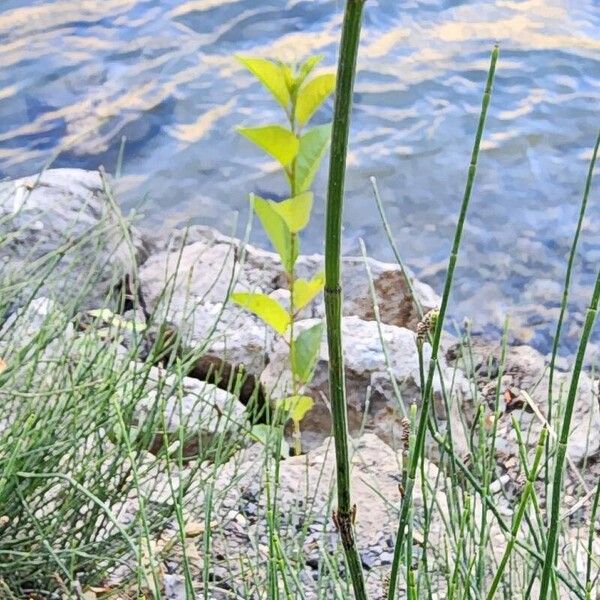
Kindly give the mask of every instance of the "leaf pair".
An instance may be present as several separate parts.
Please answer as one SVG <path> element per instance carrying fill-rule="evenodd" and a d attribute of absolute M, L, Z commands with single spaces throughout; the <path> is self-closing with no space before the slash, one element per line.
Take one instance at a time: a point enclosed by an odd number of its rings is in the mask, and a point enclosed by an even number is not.
<path fill-rule="evenodd" d="M 265 199 L 255 196 L 250 197 L 253 207 L 270 241 L 282 260 L 286 273 L 291 274 L 299 252 L 299 241 L 295 235 L 305 228 L 309 221 L 313 202 L 313 193 L 305 192 L 294 197 L 279 202 Z"/>
<path fill-rule="evenodd" d="M 304 126 L 310 119 L 319 107 L 331 94 L 335 88 L 335 76 L 331 73 L 319 75 L 305 84 L 306 79 L 321 60 L 321 56 L 310 57 L 301 65 L 295 74 L 289 65 L 274 62 L 260 58 L 238 57 L 239 61 L 261 82 L 287 112 L 291 104 L 295 102 L 294 118 L 300 126 Z"/>
<path fill-rule="evenodd" d="M 301 383 L 307 383 L 311 378 L 318 359 L 323 332 L 323 323 L 321 322 L 301 332 L 294 341 L 294 351 L 291 357 L 291 366 L 294 377 Z M 231 300 L 235 303 L 256 315 L 265 323 L 281 335 L 285 334 L 291 322 L 290 314 L 274 299 L 264 294 L 254 293 L 236 292 L 231 295 Z M 318 291 L 311 290 L 303 299 L 308 302 L 307 298 L 314 297 Z"/>
<path fill-rule="evenodd" d="M 232 301 L 253 313 L 279 333 L 283 335 L 289 326 L 291 321 L 290 313 L 276 300 L 267 295 L 260 293 L 236 292 L 231 295 Z M 296 312 L 302 309 L 316 297 L 323 288 L 325 276 L 321 273 L 311 280 L 297 279 L 292 290 L 293 306 Z"/>
<path fill-rule="evenodd" d="M 296 194 L 306 191 L 310 188 L 320 165 L 321 161 L 329 146 L 331 133 L 331 125 L 323 125 L 312 128 L 298 139 L 293 132 L 279 125 L 267 125 L 267 126 L 248 128 L 239 128 L 238 132 L 279 162 L 286 170 Z"/>

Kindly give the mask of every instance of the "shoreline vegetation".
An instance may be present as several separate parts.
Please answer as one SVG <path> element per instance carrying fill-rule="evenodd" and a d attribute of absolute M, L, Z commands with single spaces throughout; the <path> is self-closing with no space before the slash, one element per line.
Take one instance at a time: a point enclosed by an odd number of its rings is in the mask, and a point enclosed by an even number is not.
<path fill-rule="evenodd" d="M 327 400 L 328 350 L 324 339 L 307 392 L 316 402 L 302 422 L 303 455 L 293 456 L 293 429 L 269 404 L 287 375 L 287 347 L 254 315 L 223 300 L 239 286 L 283 300 L 285 287 L 279 256 L 200 225 L 159 235 L 125 221 L 116 207 L 108 179 L 103 173 L 60 169 L 0 185 L 2 201 L 2 307 L 0 392 L 4 409 L 0 437 L 2 536 L 0 540 L 0 598 L 61 598 L 261 598 L 272 576 L 280 598 L 348 598 L 351 592 L 339 536 L 331 519 L 335 486 L 330 409 Z M 461 338 L 443 332 L 433 399 L 434 429 L 429 431 L 415 481 L 411 528 L 413 577 L 400 562 L 398 597 L 406 597 L 409 582 L 426 597 L 473 597 L 487 592 L 507 547 L 512 553 L 498 589 L 509 597 L 535 597 L 545 542 L 546 482 L 553 478 L 543 458 L 536 478 L 530 473 L 547 413 L 548 360 L 530 347 L 485 344 L 465 330 Z M 408 288 L 399 267 L 360 256 L 342 258 L 345 291 L 342 324 L 350 440 L 350 479 L 357 508 L 356 539 L 369 597 L 382 597 L 391 565 L 407 454 L 414 439 L 421 386 L 418 344 L 420 317 L 412 302 L 411 288 L 426 312 L 440 305 L 434 290 L 412 278 Z M 597 527 L 600 430 L 597 375 L 593 367 L 581 372 L 566 462 L 558 530 L 561 551 L 554 581 L 560 598 L 595 598 L 600 550 Z M 553 456 L 571 373 L 555 368 L 552 385 L 556 424 L 547 430 L 551 460 Z M 299 314 L 299 332 L 324 317 L 321 299 Z M 296 266 L 300 275 L 318 272 L 324 257 L 299 255 Z M 511 534 L 513 519 L 523 503 L 519 530 Z M 454 441 L 454 458 L 448 457 L 448 430 Z M 428 343 L 423 343 L 424 369 L 429 363 Z"/>
<path fill-rule="evenodd" d="M 31 177 L 0 183 L 0 497 L 0 598 L 10 600 L 80 600 L 371 599 L 442 600 L 520 598 L 597 600 L 600 596 L 600 380 L 586 353 L 600 300 L 600 272 L 590 299 L 573 364 L 563 369 L 556 356 L 567 314 L 568 296 L 600 141 L 596 140 L 566 269 L 561 310 L 550 361 L 530 347 L 508 345 L 509 322 L 497 343 L 483 342 L 466 327 L 452 335 L 444 324 L 475 177 L 499 50 L 493 48 L 463 196 L 441 298 L 404 268 L 373 179 L 375 201 L 398 264 L 382 263 L 367 256 L 341 257 L 344 184 L 353 88 L 364 0 L 347 0 L 337 75 L 315 72 L 318 56 L 295 66 L 259 58 L 239 58 L 284 109 L 287 124 L 239 128 L 240 133 L 280 163 L 291 196 L 282 201 L 251 197 L 251 216 L 241 240 L 203 226 L 148 232 L 120 212 L 110 177 L 102 170 L 50 169 Z M 309 223 L 314 175 L 329 146 L 330 126 L 304 127 L 336 87 L 327 198 L 325 255 L 302 255 L 299 235 Z M 276 253 L 248 244 L 255 213 Z"/>

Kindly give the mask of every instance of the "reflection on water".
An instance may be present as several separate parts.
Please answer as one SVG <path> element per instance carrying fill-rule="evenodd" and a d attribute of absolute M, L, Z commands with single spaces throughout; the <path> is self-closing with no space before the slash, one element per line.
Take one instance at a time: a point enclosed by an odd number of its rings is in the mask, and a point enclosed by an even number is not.
<path fill-rule="evenodd" d="M 385 260 L 391 258 L 371 197 L 368 175 L 377 176 L 400 249 L 416 271 L 439 289 L 462 190 L 491 46 L 497 39 L 503 48 L 478 177 L 458 270 L 452 316 L 473 315 L 480 328 L 496 332 L 508 310 L 513 316 L 514 335 L 547 351 L 560 297 L 560 285 L 587 166 L 598 125 L 600 22 L 597 0 L 380 0 L 367 3 L 351 141 L 345 250 L 356 253 L 358 237 L 365 237 L 369 253 Z M 276 169 L 234 133 L 234 126 L 281 119 L 269 96 L 232 60 L 233 53 L 264 54 L 294 61 L 312 53 L 324 53 L 326 67 L 334 66 L 343 2 L 334 0 L 150 0 L 2 0 L 0 16 L 0 176 L 19 176 L 36 171 L 59 149 L 64 149 L 55 164 L 114 170 L 121 137 L 128 137 L 121 193 L 127 207 L 146 197 L 146 211 L 151 222 L 173 224 L 190 219 L 232 229 L 235 209 L 247 215 L 247 192 L 284 192 Z M 592 198 L 571 299 L 579 311 L 585 305 L 591 280 L 600 261 L 598 196 Z M 303 242 L 305 251 L 321 250 L 324 172 L 318 177 L 316 222 Z M 581 320 L 577 315 L 569 320 L 570 335 L 575 336 Z"/>

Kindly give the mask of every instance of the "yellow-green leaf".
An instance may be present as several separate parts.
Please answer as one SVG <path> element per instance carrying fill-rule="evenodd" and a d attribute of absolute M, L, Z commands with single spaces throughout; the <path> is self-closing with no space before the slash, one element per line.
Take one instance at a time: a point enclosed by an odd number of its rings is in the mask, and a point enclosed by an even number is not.
<path fill-rule="evenodd" d="M 321 161 L 328 150 L 331 138 L 331 124 L 314 127 L 307 132 L 300 138 L 299 150 L 294 163 L 295 187 L 296 193 L 300 193 L 309 189 L 319 168 Z"/>
<path fill-rule="evenodd" d="M 299 240 L 292 244 L 292 235 L 285 221 L 274 208 L 274 202 L 255 196 L 251 196 L 251 201 L 258 217 L 273 246 L 279 255 L 286 273 L 291 273 L 299 252 Z"/>
<path fill-rule="evenodd" d="M 302 395 L 295 395 L 293 396 L 287 397 L 280 401 L 280 406 L 289 413 L 291 419 L 299 423 L 304 417 L 314 406 L 314 401 L 310 396 Z"/>
<path fill-rule="evenodd" d="M 317 55 L 310 57 L 302 63 L 298 69 L 298 73 L 295 79 L 295 85 L 297 89 L 303 84 L 306 78 L 323 59 L 323 55 Z"/>
<path fill-rule="evenodd" d="M 299 311 L 313 300 L 323 289 L 325 280 L 323 271 L 309 281 L 304 279 L 298 279 L 294 281 L 292 292 L 293 303 L 294 311 Z"/>
<path fill-rule="evenodd" d="M 320 350 L 323 333 L 323 323 L 320 322 L 315 325 L 301 332 L 296 338 L 294 342 L 294 352 L 292 358 L 292 370 L 296 378 L 303 383 L 307 383 L 311 379 L 320 354 Z"/>
<path fill-rule="evenodd" d="M 111 321 L 115 314 L 110 310 L 105 308 L 103 309 L 95 309 L 87 311 L 90 316 L 104 321 Z"/>
<path fill-rule="evenodd" d="M 267 89 L 275 98 L 283 108 L 288 108 L 290 101 L 290 97 L 283 66 L 262 58 L 255 58 L 238 56 L 237 58 Z"/>
<path fill-rule="evenodd" d="M 323 74 L 312 79 L 301 88 L 298 95 L 295 114 L 297 121 L 302 125 L 306 124 L 319 107 L 329 96 L 335 89 L 335 74 Z"/>
<path fill-rule="evenodd" d="M 312 192 L 306 192 L 297 196 L 278 202 L 270 200 L 270 204 L 273 209 L 285 222 L 288 228 L 291 233 L 296 233 L 302 230 L 308 224 L 312 207 L 313 200 L 313 196 Z"/>
<path fill-rule="evenodd" d="M 269 126 L 250 128 L 238 128 L 239 133 L 261 148 L 268 154 L 280 162 L 285 168 L 293 161 L 297 154 L 299 146 L 299 141 L 292 131 L 278 125 L 267 125 Z"/>
<path fill-rule="evenodd" d="M 94 309 L 88 311 L 88 314 L 93 317 L 108 323 L 112 327 L 120 329 L 125 329 L 129 331 L 136 331 L 141 332 L 146 329 L 146 325 L 144 323 L 137 321 L 128 321 L 108 309 Z"/>
<path fill-rule="evenodd" d="M 246 293 L 241 292 L 230 295 L 233 302 L 255 314 L 264 322 L 270 326 L 276 331 L 281 334 L 285 333 L 290 323 L 290 318 L 288 312 L 275 300 L 266 295 L 258 293 Z"/>

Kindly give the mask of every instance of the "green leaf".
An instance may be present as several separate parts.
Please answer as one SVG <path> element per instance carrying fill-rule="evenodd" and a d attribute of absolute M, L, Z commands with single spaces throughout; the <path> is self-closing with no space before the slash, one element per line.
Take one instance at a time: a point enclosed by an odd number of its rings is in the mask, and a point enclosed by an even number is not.
<path fill-rule="evenodd" d="M 322 159 L 329 148 L 331 137 L 331 124 L 315 127 L 304 134 L 300 139 L 299 150 L 295 162 L 294 169 L 296 193 L 300 193 L 309 189 L 319 168 Z"/>
<path fill-rule="evenodd" d="M 290 96 L 286 80 L 285 72 L 282 66 L 266 59 L 237 56 L 237 58 L 271 93 L 283 108 L 287 109 L 290 103 Z"/>
<path fill-rule="evenodd" d="M 301 88 L 299 92 L 296 105 L 295 116 L 298 122 L 302 125 L 306 124 L 319 107 L 329 96 L 335 89 L 335 74 L 324 74 L 314 78 Z"/>
<path fill-rule="evenodd" d="M 306 78 L 323 59 L 323 55 L 316 55 L 311 57 L 310 57 L 302 63 L 298 69 L 298 72 L 294 82 L 297 90 L 303 84 Z"/>
<path fill-rule="evenodd" d="M 278 403 L 283 409 L 289 413 L 291 419 L 299 423 L 304 417 L 314 406 L 314 401 L 310 396 L 302 395 L 296 395 L 285 398 Z"/>
<path fill-rule="evenodd" d="M 256 441 L 268 447 L 270 439 L 274 441 L 276 433 L 275 432 L 275 428 L 265 424 L 258 424 L 253 426 L 250 432 L 250 436 Z M 285 458 L 289 456 L 289 444 L 283 439 L 281 439 L 281 445 L 280 449 L 281 457 Z"/>
<path fill-rule="evenodd" d="M 239 133 L 258 146 L 271 156 L 277 160 L 285 167 L 293 161 L 297 154 L 299 147 L 299 141 L 293 132 L 278 125 L 267 125 L 269 126 L 250 128 L 238 128 Z"/>
<path fill-rule="evenodd" d="M 297 379 L 306 384 L 312 377 L 320 352 L 321 343 L 323 334 L 323 323 L 321 322 L 301 332 L 294 341 L 294 353 L 292 359 L 292 370 Z"/>
<path fill-rule="evenodd" d="M 299 248 L 299 241 L 292 245 L 292 235 L 285 221 L 273 207 L 274 202 L 255 196 L 251 196 L 251 200 L 255 211 L 267 235 L 281 259 L 284 268 L 287 273 L 291 273 L 298 256 Z"/>
<path fill-rule="evenodd" d="M 121 316 L 114 313 L 108 309 L 94 309 L 88 311 L 88 314 L 94 318 L 96 318 L 110 324 L 110 326 L 115 328 L 141 332 L 145 330 L 147 326 L 143 323 L 138 321 L 128 321 L 122 318 Z"/>
<path fill-rule="evenodd" d="M 115 314 L 109 309 L 103 308 L 105 309 L 95 309 L 87 311 L 87 312 L 91 317 L 99 319 L 105 321 L 111 321 Z"/>
<path fill-rule="evenodd" d="M 231 294 L 231 300 L 235 303 L 255 314 L 264 322 L 270 326 L 276 331 L 281 334 L 285 333 L 290 323 L 290 317 L 287 311 L 275 300 L 264 294 L 258 293 L 249 293 L 240 292 Z"/>
<path fill-rule="evenodd" d="M 270 200 L 270 204 L 273 209 L 285 222 L 288 228 L 291 233 L 297 233 L 306 227 L 309 221 L 313 202 L 313 196 L 312 192 L 306 192 L 297 196 L 278 202 Z"/>
<path fill-rule="evenodd" d="M 299 311 L 313 300 L 323 289 L 325 280 L 324 274 L 322 271 L 309 281 L 302 279 L 298 279 L 294 281 L 292 292 L 294 311 Z"/>

